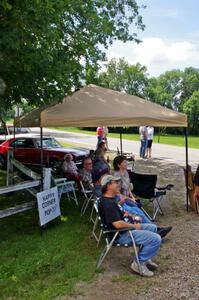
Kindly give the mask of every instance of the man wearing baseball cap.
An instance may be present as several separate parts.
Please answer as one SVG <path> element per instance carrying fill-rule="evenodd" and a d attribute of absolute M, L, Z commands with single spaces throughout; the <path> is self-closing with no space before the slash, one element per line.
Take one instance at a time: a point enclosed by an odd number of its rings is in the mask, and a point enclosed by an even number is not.
<path fill-rule="evenodd" d="M 104 175 L 101 180 L 102 196 L 99 203 L 99 213 L 101 217 L 102 221 L 107 227 L 107 229 L 121 229 L 125 228 L 132 229 L 132 234 L 135 240 L 135 244 L 139 246 L 139 251 L 138 256 L 140 264 L 140 269 L 135 259 L 130 266 L 132 270 L 140 275 L 150 277 L 155 274 L 149 268 L 157 268 L 157 265 L 153 262 L 152 262 L 151 258 L 156 255 L 159 249 L 161 242 L 161 237 L 157 233 L 157 226 L 153 224 L 134 224 L 124 221 L 124 216 L 120 209 L 115 201 L 115 197 L 119 192 L 119 187 L 118 183 L 120 179 L 119 177 L 115 177 L 111 175 Z M 132 241 L 129 232 L 125 231 L 120 233 L 117 242 L 121 244 L 125 244 L 132 245 Z"/>

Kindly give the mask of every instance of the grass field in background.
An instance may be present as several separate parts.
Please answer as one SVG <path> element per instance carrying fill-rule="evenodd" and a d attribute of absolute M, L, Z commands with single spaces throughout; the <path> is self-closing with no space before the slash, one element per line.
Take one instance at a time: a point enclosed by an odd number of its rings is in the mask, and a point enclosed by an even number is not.
<path fill-rule="evenodd" d="M 185 139 L 184 136 L 174 135 L 163 135 L 161 136 L 160 137 L 160 144 L 166 144 L 175 146 L 179 146 L 184 147 L 185 143 Z M 87 130 L 81 130 L 77 128 L 71 127 L 58 127 L 55 129 L 71 132 L 84 133 L 94 135 L 96 135 L 96 132 L 92 132 Z M 199 149 L 199 137 L 194 136 L 190 136 L 189 138 L 188 136 L 188 144 L 189 148 L 194 148 Z M 138 134 L 122 134 L 122 138 L 124 139 L 138 141 L 140 139 Z M 109 132 L 108 137 L 112 137 L 116 138 L 120 137 L 118 133 L 110 133 Z M 154 143 L 157 143 L 158 141 L 158 137 L 156 134 L 154 137 Z"/>
<path fill-rule="evenodd" d="M 59 295 L 74 294 L 74 289 L 77 282 L 84 281 L 88 282 L 95 278 L 95 265 L 100 249 L 97 249 L 95 241 L 90 238 L 92 225 L 89 221 L 89 214 L 80 218 L 80 204 L 78 208 L 73 202 L 69 202 L 64 194 L 61 201 L 61 209 L 62 215 L 61 220 L 54 221 L 49 224 L 42 234 L 39 229 L 38 222 L 38 213 L 36 209 L 8 217 L 0 220 L 1 231 L 0 236 L 0 299 L 31 300 L 45 300 L 54 299 Z M 27 193 L 15 193 L 17 192 L 0 196 L 0 209 L 13 206 L 17 203 L 26 202 L 31 196 Z M 5 185 L 5 172 L 0 171 L 0 182 L 1 186 Z"/>

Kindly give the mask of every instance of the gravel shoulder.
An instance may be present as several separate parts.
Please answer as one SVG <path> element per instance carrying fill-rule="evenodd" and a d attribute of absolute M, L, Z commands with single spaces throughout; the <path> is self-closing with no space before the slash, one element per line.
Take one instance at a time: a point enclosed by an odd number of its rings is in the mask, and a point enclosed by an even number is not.
<path fill-rule="evenodd" d="M 184 176 L 182 168 L 175 163 L 171 163 L 156 159 L 149 160 L 137 160 L 135 168 L 138 172 L 153 173 L 158 174 L 159 181 L 159 185 L 170 183 L 175 185 L 173 190 L 168 193 L 162 206 L 165 212 L 164 216 L 158 216 L 157 221 L 159 225 L 173 225 L 173 230 L 164 241 L 158 254 L 154 261 L 160 265 L 158 270 L 153 278 L 143 278 L 132 273 L 129 268 L 132 260 L 132 256 L 130 248 L 126 249 L 122 248 L 112 248 L 105 260 L 102 273 L 96 274 L 96 278 L 91 283 L 87 284 L 81 282 L 76 286 L 76 290 L 74 294 L 70 296 L 63 296 L 56 299 L 62 300 L 99 300 L 103 299 L 112 300 L 117 300 L 121 299 L 130 300 L 149 300 L 147 299 L 155 300 L 180 299 L 199 300 L 199 229 L 198 231 L 199 216 L 190 211 L 187 213 L 185 208 L 186 206 Z"/>

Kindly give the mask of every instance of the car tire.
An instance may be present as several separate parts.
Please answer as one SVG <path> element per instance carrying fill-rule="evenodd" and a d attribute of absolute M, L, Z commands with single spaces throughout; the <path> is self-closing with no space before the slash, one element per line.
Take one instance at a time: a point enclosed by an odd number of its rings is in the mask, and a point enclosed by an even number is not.
<path fill-rule="evenodd" d="M 61 170 L 61 162 L 57 160 L 51 160 L 49 164 L 49 166 L 52 170 L 52 174 L 57 174 L 55 175 L 60 174 Z"/>
<path fill-rule="evenodd" d="M 6 169 L 6 158 L 2 155 L 0 155 L 0 168 L 5 169 Z"/>

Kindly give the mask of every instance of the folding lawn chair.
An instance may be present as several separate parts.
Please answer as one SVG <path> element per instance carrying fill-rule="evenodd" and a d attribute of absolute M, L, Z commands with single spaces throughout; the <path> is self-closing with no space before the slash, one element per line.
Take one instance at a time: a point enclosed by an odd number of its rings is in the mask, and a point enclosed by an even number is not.
<path fill-rule="evenodd" d="M 101 229 L 99 237 L 99 242 L 102 236 L 104 236 L 106 244 L 102 251 L 98 260 L 97 259 L 96 268 L 97 270 L 101 265 L 110 250 L 111 250 L 112 246 L 123 247 L 127 247 L 125 248 L 131 247 L 133 246 L 135 254 L 136 261 L 140 270 L 140 262 L 139 262 L 137 249 L 134 238 L 132 234 L 131 230 L 127 229 L 123 229 L 117 230 L 118 229 L 109 230 L 105 224 L 103 224 L 100 216 L 98 213 L 98 209 L 97 204 L 95 204 L 95 208 L 97 208 L 97 212 L 98 220 L 100 224 Z M 117 242 L 117 238 L 119 233 L 122 232 L 126 232 L 128 231 L 131 237 L 132 243 L 134 245 L 125 244 L 121 244 Z"/>
<path fill-rule="evenodd" d="M 92 203 L 96 200 L 93 190 L 89 189 L 86 189 L 84 186 L 82 181 L 80 181 L 81 190 L 81 194 L 82 193 L 84 197 L 84 201 L 82 206 L 81 209 L 81 215 L 84 215 L 90 203 Z M 90 219 L 90 220 L 94 222 L 93 217 L 92 219 L 93 215 L 93 207 L 92 209 Z"/>
<path fill-rule="evenodd" d="M 174 185 L 173 184 L 169 184 L 165 186 L 161 187 L 157 187 L 156 185 L 157 181 L 157 175 L 152 174 L 141 174 L 130 171 L 129 172 L 130 179 L 133 185 L 133 192 L 137 197 L 147 199 L 153 204 L 153 213 L 151 217 L 143 208 L 141 208 L 147 216 L 152 221 L 154 221 L 158 213 L 158 212 L 162 215 L 164 214 L 162 208 L 160 204 L 163 200 L 165 196 L 167 191 L 171 189 Z"/>
<path fill-rule="evenodd" d="M 55 183 L 56 187 L 57 185 L 58 191 L 59 199 L 61 199 L 62 194 L 66 193 L 67 195 L 68 200 L 72 200 L 75 201 L 76 205 L 78 205 L 78 202 L 75 189 L 75 182 L 73 181 L 67 181 L 67 179 L 65 178 L 57 178 L 59 179 L 54 179 Z"/>
<path fill-rule="evenodd" d="M 100 225 L 100 229 L 98 225 L 100 220 L 98 209 L 99 198 L 97 198 L 93 205 L 93 218 L 92 216 L 93 222 L 93 227 L 91 236 L 94 237 L 97 243 L 97 247 L 98 247 L 102 236 L 102 230 Z M 94 212 L 95 214 L 95 219 L 94 216 Z"/>

